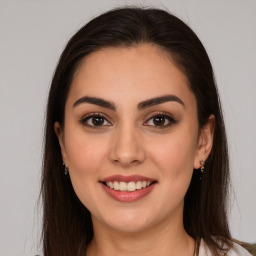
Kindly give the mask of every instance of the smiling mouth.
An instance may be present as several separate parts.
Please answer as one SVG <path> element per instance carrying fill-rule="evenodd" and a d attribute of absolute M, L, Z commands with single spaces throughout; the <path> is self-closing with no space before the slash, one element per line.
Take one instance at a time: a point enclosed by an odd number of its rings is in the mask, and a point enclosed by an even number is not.
<path fill-rule="evenodd" d="M 102 182 L 104 185 L 112 189 L 117 191 L 128 192 L 133 192 L 137 190 L 141 190 L 146 188 L 152 185 L 156 181 L 134 181 L 126 182 L 120 181 L 122 182 L 116 181 L 108 181 L 106 182 Z"/>
<path fill-rule="evenodd" d="M 158 181 L 151 178 L 139 175 L 132 175 L 128 176 L 120 175 L 113 175 L 104 178 L 99 181 L 101 183 L 104 190 L 109 196 L 116 200 L 120 202 L 129 203 L 134 202 L 143 198 L 150 194 L 153 189 L 158 182 Z"/>

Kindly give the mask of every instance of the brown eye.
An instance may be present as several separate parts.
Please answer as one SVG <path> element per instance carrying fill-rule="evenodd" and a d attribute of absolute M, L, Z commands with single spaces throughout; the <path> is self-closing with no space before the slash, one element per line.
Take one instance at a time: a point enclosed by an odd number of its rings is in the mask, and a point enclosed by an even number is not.
<path fill-rule="evenodd" d="M 99 128 L 103 126 L 110 126 L 111 124 L 106 118 L 98 114 L 92 114 L 94 115 L 89 115 L 85 117 L 80 121 L 83 125 L 94 128 Z"/>
<path fill-rule="evenodd" d="M 166 120 L 166 118 L 162 116 L 156 116 L 158 117 L 154 117 L 153 120 L 154 125 L 159 126 L 163 126 L 165 124 Z"/>
<path fill-rule="evenodd" d="M 103 125 L 104 121 L 104 118 L 100 117 L 94 117 L 90 119 L 92 120 L 91 121 L 94 126 L 98 126 Z"/>
<path fill-rule="evenodd" d="M 169 126 L 177 122 L 172 116 L 168 115 L 163 113 L 164 114 L 159 113 L 159 114 L 153 116 L 145 122 L 145 125 L 148 126 L 152 126 L 156 128 L 164 128 Z"/>

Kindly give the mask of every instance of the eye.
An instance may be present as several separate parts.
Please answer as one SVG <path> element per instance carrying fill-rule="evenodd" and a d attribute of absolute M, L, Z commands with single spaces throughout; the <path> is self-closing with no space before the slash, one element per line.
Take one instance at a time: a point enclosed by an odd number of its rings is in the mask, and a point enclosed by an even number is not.
<path fill-rule="evenodd" d="M 144 124 L 148 126 L 154 126 L 156 128 L 162 128 L 170 126 L 172 124 L 176 123 L 176 121 L 172 116 L 165 113 L 157 113 L 157 114 L 148 119 Z"/>
<path fill-rule="evenodd" d="M 99 128 L 103 126 L 110 126 L 111 124 L 104 116 L 97 113 L 92 113 L 94 114 L 89 114 L 83 117 L 80 122 L 84 125 L 87 126 L 94 128 Z"/>

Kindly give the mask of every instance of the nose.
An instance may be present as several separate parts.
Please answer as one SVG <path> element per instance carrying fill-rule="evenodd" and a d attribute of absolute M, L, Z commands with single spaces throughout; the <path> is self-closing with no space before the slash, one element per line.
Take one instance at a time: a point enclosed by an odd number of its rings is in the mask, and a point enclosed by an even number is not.
<path fill-rule="evenodd" d="M 142 137 L 138 130 L 136 132 L 136 128 L 131 125 L 121 127 L 117 128 L 113 135 L 113 140 L 111 144 L 112 144 L 110 155 L 110 159 L 113 163 L 121 165 L 123 167 L 130 167 L 135 166 L 143 162 L 144 161 L 146 156 Z"/>

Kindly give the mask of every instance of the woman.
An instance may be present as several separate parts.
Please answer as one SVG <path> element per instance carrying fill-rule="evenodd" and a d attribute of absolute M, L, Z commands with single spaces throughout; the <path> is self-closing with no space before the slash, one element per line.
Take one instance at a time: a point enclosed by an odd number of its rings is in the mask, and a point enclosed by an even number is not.
<path fill-rule="evenodd" d="M 201 255 L 249 255 L 245 249 L 232 242 L 227 220 L 227 200 L 229 180 L 228 152 L 224 124 L 212 67 L 204 47 L 191 29 L 179 19 L 163 10 L 135 8 L 124 8 L 113 10 L 97 17 L 79 30 L 71 39 L 62 53 L 54 75 L 49 95 L 47 110 L 44 159 L 42 183 L 42 194 L 44 206 L 43 237 L 44 255 L 88 255 Z"/>

